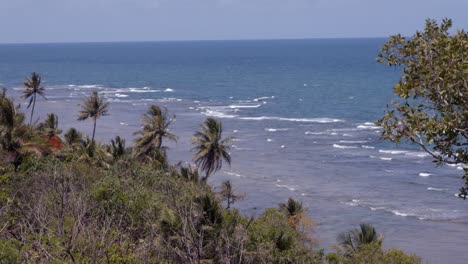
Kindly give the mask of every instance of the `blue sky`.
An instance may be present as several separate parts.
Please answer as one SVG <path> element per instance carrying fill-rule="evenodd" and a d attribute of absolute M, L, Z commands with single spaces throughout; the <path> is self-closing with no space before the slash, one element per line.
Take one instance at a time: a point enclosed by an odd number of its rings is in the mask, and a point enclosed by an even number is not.
<path fill-rule="evenodd" d="M 141 41 L 168 40 L 244 39 L 327 38 L 368 37 L 385 37 L 391 34 L 399 33 L 410 35 L 423 27 L 425 18 L 438 18 L 451 17 L 456 28 L 468 29 L 468 0 L 273 0 L 0 0 L 0 43 L 61 42 Z"/>

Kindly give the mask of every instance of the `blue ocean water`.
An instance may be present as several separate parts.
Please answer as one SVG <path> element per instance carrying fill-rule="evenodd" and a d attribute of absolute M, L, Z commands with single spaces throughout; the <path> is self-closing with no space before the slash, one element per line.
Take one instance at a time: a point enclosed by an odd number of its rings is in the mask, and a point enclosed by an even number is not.
<path fill-rule="evenodd" d="M 44 117 L 47 112 L 58 112 L 63 128 L 76 127 L 85 132 L 90 132 L 90 124 L 76 122 L 79 100 L 94 89 L 105 95 L 111 103 L 111 115 L 99 121 L 97 135 L 103 142 L 117 135 L 125 136 L 131 142 L 132 132 L 139 129 L 139 117 L 151 103 L 168 107 L 177 117 L 173 130 L 179 137 L 178 144 L 169 144 L 171 161 L 191 160 L 190 137 L 207 115 L 223 120 L 225 134 L 237 137 L 232 146 L 233 166 L 225 168 L 209 180 L 215 186 L 226 179 L 231 179 L 239 192 L 246 193 L 246 199 L 234 205 L 247 214 L 259 214 L 265 207 L 273 207 L 291 197 L 301 200 L 308 209 L 309 215 L 318 223 L 315 234 L 327 251 L 335 242 L 336 235 L 363 222 L 373 223 L 384 234 L 386 247 L 397 247 L 419 254 L 431 263 L 464 263 L 466 256 L 464 245 L 468 228 L 468 203 L 454 196 L 461 184 L 462 167 L 434 167 L 429 156 L 415 146 L 405 144 L 397 145 L 379 140 L 380 129 L 372 123 L 381 115 L 392 98 L 392 86 L 398 79 L 400 71 L 375 63 L 375 56 L 386 39 L 338 39 L 332 40 L 209 41 L 191 42 L 107 43 L 0 45 L 0 82 L 20 103 L 21 82 L 33 71 L 40 72 L 47 87 L 48 101 L 38 101 L 38 117 Z"/>

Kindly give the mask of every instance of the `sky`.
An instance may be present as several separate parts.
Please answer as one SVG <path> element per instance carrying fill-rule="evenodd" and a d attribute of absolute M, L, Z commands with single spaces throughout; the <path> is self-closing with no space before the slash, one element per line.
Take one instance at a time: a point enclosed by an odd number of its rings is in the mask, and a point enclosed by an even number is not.
<path fill-rule="evenodd" d="M 88 42 L 136 41 L 197 40 L 321 38 L 385 37 L 398 33 L 408 36 L 423 28 L 425 18 L 432 18 L 440 20 L 445 17 L 453 18 L 455 28 L 468 30 L 468 0 L 0 0 L 0 43 Z"/>

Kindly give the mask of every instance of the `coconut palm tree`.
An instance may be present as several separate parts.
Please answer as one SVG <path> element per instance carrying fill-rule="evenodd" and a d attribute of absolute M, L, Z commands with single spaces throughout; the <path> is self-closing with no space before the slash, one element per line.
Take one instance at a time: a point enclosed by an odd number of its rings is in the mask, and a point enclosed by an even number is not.
<path fill-rule="evenodd" d="M 58 137 L 62 132 L 63 131 L 58 128 L 58 117 L 57 115 L 53 113 L 49 113 L 46 118 L 44 122 L 39 125 L 39 130 L 43 131 L 48 137 Z"/>
<path fill-rule="evenodd" d="M 243 198 L 243 196 L 235 193 L 231 182 L 229 181 L 231 180 L 227 180 L 223 182 L 221 186 L 221 190 L 219 193 L 224 201 L 225 199 L 227 203 L 227 205 L 226 209 L 229 209 L 232 204 L 239 200 Z"/>
<path fill-rule="evenodd" d="M 79 122 L 85 120 L 89 118 L 92 118 L 94 126 L 93 127 L 93 132 L 91 140 L 91 144 L 95 144 L 94 143 L 95 134 L 97 119 L 107 114 L 109 109 L 109 103 L 105 101 L 104 97 L 98 95 L 97 91 L 93 91 L 90 96 L 83 99 L 83 103 L 81 106 L 80 114 L 78 118 Z"/>
<path fill-rule="evenodd" d="M 353 254 L 360 251 L 362 245 L 373 243 L 377 243 L 381 244 L 383 237 L 378 235 L 374 227 L 370 224 L 361 223 L 359 229 L 353 229 L 349 231 L 338 234 L 337 240 L 340 245 L 344 250 L 348 254 Z"/>
<path fill-rule="evenodd" d="M 205 122 L 201 125 L 201 130 L 195 133 L 192 139 L 192 144 L 195 145 L 192 150 L 196 150 L 197 152 L 193 157 L 193 159 L 200 169 L 205 172 L 205 177 L 203 177 L 202 181 L 206 182 L 209 176 L 220 170 L 224 161 L 231 165 L 231 157 L 229 153 L 230 146 L 228 144 L 234 139 L 230 137 L 222 139 L 222 131 L 223 131 L 221 122 L 211 118 L 207 118 Z"/>
<path fill-rule="evenodd" d="M 78 131 L 74 128 L 72 127 L 64 134 L 65 142 L 70 146 L 81 143 L 83 136 L 82 138 L 82 133 Z"/>
<path fill-rule="evenodd" d="M 288 220 L 293 227 L 296 228 L 298 227 L 301 220 L 304 216 L 306 212 L 306 210 L 303 206 L 302 202 L 297 201 L 292 198 L 289 198 L 287 202 L 288 203 L 281 203 L 279 206 L 280 210 L 288 217 Z"/>
<path fill-rule="evenodd" d="M 27 107 L 28 109 L 32 106 L 30 120 L 29 125 L 33 124 L 32 123 L 35 106 L 36 100 L 37 95 L 41 95 L 44 99 L 46 99 L 45 94 L 45 88 L 41 86 L 41 77 L 38 73 L 34 72 L 33 72 L 30 78 L 26 78 L 25 83 L 24 81 L 25 91 L 23 91 L 23 98 L 26 99 L 31 98 Z"/>
<path fill-rule="evenodd" d="M 126 141 L 119 136 L 116 136 L 115 139 L 112 139 L 109 148 L 108 152 L 111 153 L 115 161 L 116 160 L 117 160 L 126 154 L 127 151 L 125 145 Z"/>
<path fill-rule="evenodd" d="M 142 116 L 141 122 L 143 126 L 143 129 L 134 133 L 136 135 L 140 135 L 140 137 L 136 139 L 135 152 L 137 157 L 142 158 L 152 156 L 155 151 L 165 152 L 162 148 L 162 142 L 164 138 L 177 142 L 177 137 L 173 134 L 169 132 L 169 127 L 175 119 L 175 115 L 169 118 L 168 112 L 166 108 L 161 108 L 155 105 L 151 105 L 147 111 L 147 113 Z"/>

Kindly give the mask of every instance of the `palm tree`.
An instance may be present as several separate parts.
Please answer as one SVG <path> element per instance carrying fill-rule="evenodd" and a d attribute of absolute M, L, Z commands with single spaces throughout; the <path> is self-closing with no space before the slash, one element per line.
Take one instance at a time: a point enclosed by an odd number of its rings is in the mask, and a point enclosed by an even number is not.
<path fill-rule="evenodd" d="M 303 206 L 302 202 L 297 201 L 291 198 L 289 198 L 287 202 L 288 203 L 282 203 L 279 205 L 280 209 L 288 218 L 288 220 L 293 227 L 296 228 L 298 227 L 301 220 L 304 216 L 306 212 L 306 210 Z"/>
<path fill-rule="evenodd" d="M 113 138 L 111 141 L 111 145 L 109 147 L 109 151 L 112 155 L 114 159 L 115 161 L 126 154 L 125 142 L 126 143 L 125 139 L 123 139 L 119 136 L 116 136 L 114 140 Z"/>
<path fill-rule="evenodd" d="M 360 229 L 353 229 L 349 231 L 345 232 L 339 234 L 337 240 L 341 246 L 348 254 L 352 254 L 360 251 L 361 247 L 366 244 L 370 244 L 376 242 L 380 244 L 384 237 L 378 235 L 374 227 L 370 224 L 360 223 Z"/>
<path fill-rule="evenodd" d="M 222 183 L 221 190 L 219 193 L 223 199 L 224 200 L 226 200 L 227 204 L 226 210 L 227 209 L 229 209 L 231 205 L 232 204 L 239 200 L 243 198 L 243 196 L 238 194 L 235 194 L 234 191 L 232 184 L 231 184 L 230 180 L 227 180 Z"/>
<path fill-rule="evenodd" d="M 53 113 L 51 113 L 47 115 L 47 117 L 44 122 L 39 125 L 39 130 L 41 130 L 49 137 L 55 137 L 59 136 L 62 132 L 63 131 L 58 128 L 58 116 Z"/>
<path fill-rule="evenodd" d="M 95 133 L 97 120 L 101 117 L 108 114 L 109 103 L 105 101 L 103 97 L 98 95 L 97 91 L 93 91 L 90 96 L 83 99 L 83 102 L 78 120 L 82 121 L 92 117 L 94 123 L 91 144 L 94 144 Z"/>
<path fill-rule="evenodd" d="M 231 162 L 231 157 L 229 153 L 230 146 L 227 144 L 233 140 L 231 137 L 222 139 L 222 131 L 223 131 L 221 122 L 211 118 L 207 118 L 205 122 L 201 125 L 201 130 L 196 132 L 192 140 L 192 144 L 194 144 L 193 150 L 198 151 L 193 157 L 194 162 L 207 174 L 202 180 L 205 182 L 209 176 L 221 169 L 223 161 L 227 162 L 230 166 Z"/>
<path fill-rule="evenodd" d="M 140 137 L 136 139 L 135 152 L 136 150 L 136 156 L 140 158 L 148 157 L 153 155 L 155 151 L 164 152 L 162 145 L 163 137 L 173 141 L 177 142 L 177 137 L 173 134 L 169 132 L 169 127 L 175 119 L 175 114 L 173 117 L 169 118 L 167 109 L 155 105 L 151 105 L 147 111 L 147 113 L 142 116 L 142 121 L 143 129 L 134 133 L 136 135 L 140 135 Z"/>
<path fill-rule="evenodd" d="M 28 104 L 27 108 L 28 108 L 32 105 L 30 120 L 29 125 L 33 124 L 32 123 L 35 106 L 37 94 L 41 95 L 44 99 L 46 99 L 45 94 L 45 88 L 41 86 L 41 77 L 38 73 L 34 72 L 33 72 L 31 76 L 31 78 L 26 78 L 24 85 L 26 89 L 23 93 L 23 98 L 26 99 L 30 98 L 29 104 Z"/>
<path fill-rule="evenodd" d="M 75 128 L 71 127 L 64 135 L 65 141 L 69 146 L 75 145 L 81 143 L 82 139 L 82 133 L 78 132 Z"/>

